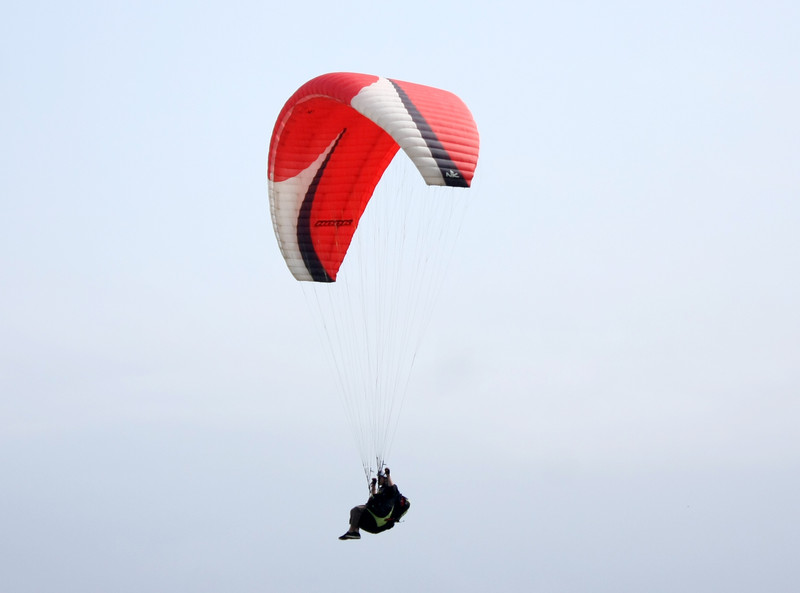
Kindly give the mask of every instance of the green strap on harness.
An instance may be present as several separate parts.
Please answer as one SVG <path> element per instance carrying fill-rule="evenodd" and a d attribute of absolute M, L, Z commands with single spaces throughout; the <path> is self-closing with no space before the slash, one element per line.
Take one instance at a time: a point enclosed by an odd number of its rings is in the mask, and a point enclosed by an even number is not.
<path fill-rule="evenodd" d="M 367 511 L 371 514 L 375 521 L 377 526 L 380 527 L 388 523 L 391 516 L 393 512 L 394 504 L 389 512 L 384 517 L 380 517 L 373 513 L 371 509 L 367 508 Z"/>

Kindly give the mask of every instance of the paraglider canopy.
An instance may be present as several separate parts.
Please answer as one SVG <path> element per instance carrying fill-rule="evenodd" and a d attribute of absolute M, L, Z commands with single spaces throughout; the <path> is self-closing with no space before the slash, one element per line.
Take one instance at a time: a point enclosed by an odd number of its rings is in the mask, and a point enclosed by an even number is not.
<path fill-rule="evenodd" d="M 299 280 L 334 283 L 362 215 L 385 169 L 401 147 L 429 185 L 469 187 L 477 164 L 479 137 L 475 123 L 466 105 L 452 93 L 431 87 L 369 75 L 350 73 L 332 73 L 317 77 L 300 87 L 285 104 L 276 122 L 270 144 L 268 167 L 269 195 L 273 223 L 281 251 L 293 275 Z"/>
<path fill-rule="evenodd" d="M 302 291 L 318 318 L 335 370 L 328 381 L 339 381 L 342 400 L 368 483 L 375 469 L 380 471 L 388 457 L 422 333 L 431 317 L 434 302 L 467 201 L 462 188 L 470 187 L 478 158 L 479 138 L 475 123 L 465 104 L 449 91 L 365 74 L 333 73 L 320 76 L 301 86 L 286 102 L 275 123 L 269 149 L 268 178 L 271 215 L 280 250 L 295 279 L 302 280 Z"/>

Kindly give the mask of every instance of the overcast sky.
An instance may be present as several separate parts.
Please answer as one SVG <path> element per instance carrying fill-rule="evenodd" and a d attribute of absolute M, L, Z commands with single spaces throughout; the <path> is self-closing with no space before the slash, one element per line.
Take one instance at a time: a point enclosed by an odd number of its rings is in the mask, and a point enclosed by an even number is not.
<path fill-rule="evenodd" d="M 44 2 L 33 0 L 3 5 L 0 34 L 0 589 L 5 593 L 61 593 L 386 591 L 640 592 L 798 592 L 800 437 L 800 5 L 795 0 L 562 3 L 350 2 Z M 267 144 L 278 110 L 298 86 L 321 73 L 344 70 L 382 75 L 451 90 L 470 106 L 481 133 L 481 155 L 455 256 L 416 367 L 389 463 L 397 483 L 414 505 L 404 523 L 386 534 L 340 543 L 350 507 L 364 500 L 363 474 L 307 303 L 280 256 L 270 220 L 266 184 Z"/>

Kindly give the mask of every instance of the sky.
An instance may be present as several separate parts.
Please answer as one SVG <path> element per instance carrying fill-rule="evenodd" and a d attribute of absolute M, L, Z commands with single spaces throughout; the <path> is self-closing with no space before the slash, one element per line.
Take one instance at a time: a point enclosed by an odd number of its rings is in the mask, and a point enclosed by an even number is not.
<path fill-rule="evenodd" d="M 800 5 L 793 1 L 545 3 L 369 2 L 50 2 L 4 3 L 0 31 L 0 590 L 10 593 L 355 591 L 664 592 L 793 592 L 800 589 L 800 504 L 800 308 Z M 403 524 L 383 535 L 340 543 L 350 507 L 364 500 L 363 476 L 307 302 L 280 255 L 271 225 L 266 185 L 267 146 L 275 119 L 287 98 L 308 79 L 333 70 L 377 74 L 451 90 L 469 105 L 481 133 L 481 155 L 457 248 L 418 358 L 389 463 L 397 483 L 414 505 Z"/>

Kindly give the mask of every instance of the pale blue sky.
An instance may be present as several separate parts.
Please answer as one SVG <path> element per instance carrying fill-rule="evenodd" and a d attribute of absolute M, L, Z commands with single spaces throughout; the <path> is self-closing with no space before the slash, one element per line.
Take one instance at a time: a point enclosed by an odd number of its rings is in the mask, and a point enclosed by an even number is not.
<path fill-rule="evenodd" d="M 268 2 L 26 2 L 3 6 L 0 38 L 0 589 L 9 593 L 350 591 L 581 592 L 797 592 L 800 389 L 800 5 L 790 0 L 758 2 L 460 3 L 414 1 L 384 6 L 371 2 L 273 4 Z M 390 462 L 398 483 L 415 505 L 404 524 L 384 535 L 339 543 L 349 508 L 363 499 L 363 477 L 306 303 L 279 255 L 269 216 L 265 168 L 268 137 L 281 105 L 299 85 L 318 74 L 342 70 L 378 74 L 452 90 L 470 106 L 481 132 L 482 152 L 453 268 L 419 359 Z"/>

